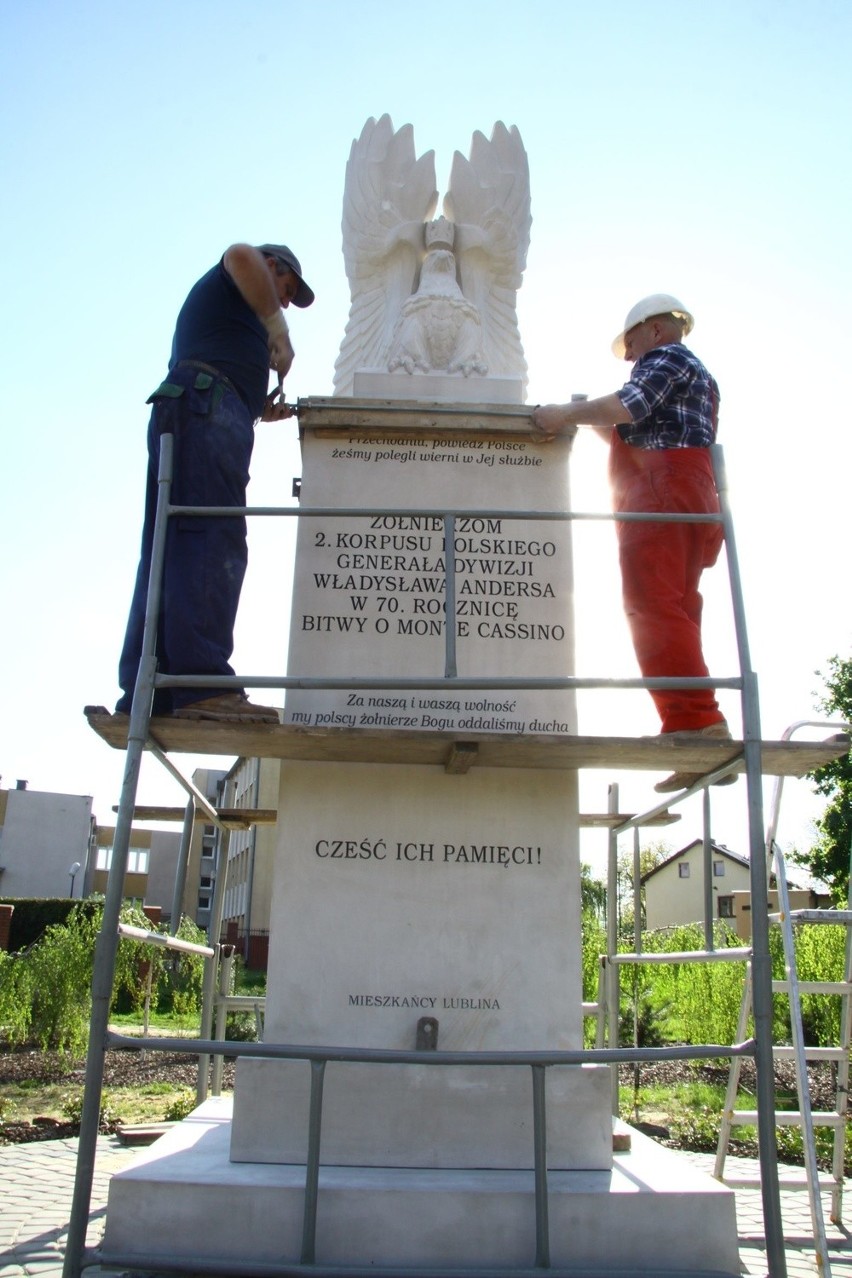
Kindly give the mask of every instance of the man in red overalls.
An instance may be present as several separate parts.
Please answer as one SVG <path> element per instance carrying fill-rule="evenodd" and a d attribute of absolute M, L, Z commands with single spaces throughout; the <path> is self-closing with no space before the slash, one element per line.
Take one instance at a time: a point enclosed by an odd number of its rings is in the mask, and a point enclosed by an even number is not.
<path fill-rule="evenodd" d="M 623 330 L 612 343 L 614 354 L 634 364 L 630 380 L 616 393 L 593 400 L 542 406 L 533 411 L 533 437 L 545 441 L 564 434 L 574 435 L 578 425 L 590 425 L 610 443 L 609 471 L 615 512 L 716 514 L 720 511 L 708 447 L 715 441 L 719 392 L 715 380 L 682 340 L 693 328 L 693 317 L 675 297 L 657 293 L 637 303 L 627 315 Z M 616 522 L 624 604 L 640 669 L 644 677 L 706 677 L 709 673 L 701 650 L 701 597 L 698 587 L 702 571 L 715 563 L 723 540 L 719 523 Z M 730 739 L 730 733 L 712 689 L 651 691 L 665 733 L 685 733 Z M 676 772 L 654 787 L 664 793 L 684 788 L 698 779 L 699 774 Z"/>

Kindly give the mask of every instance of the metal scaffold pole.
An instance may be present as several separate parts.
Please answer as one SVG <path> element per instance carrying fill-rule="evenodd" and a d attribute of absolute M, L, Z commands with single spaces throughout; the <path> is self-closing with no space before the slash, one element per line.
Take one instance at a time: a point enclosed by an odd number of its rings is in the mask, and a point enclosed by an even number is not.
<path fill-rule="evenodd" d="M 75 1184 L 70 1215 L 63 1274 L 65 1278 L 78 1278 L 81 1271 L 91 1199 L 105 1062 L 105 1043 L 108 1030 L 119 936 L 118 932 L 140 767 L 147 739 L 153 701 L 156 666 L 156 633 L 160 599 L 173 463 L 173 437 L 165 434 L 160 441 L 158 491 L 141 658 L 131 708 L 125 764 L 100 932 L 95 947 L 91 1015 Z"/>
<path fill-rule="evenodd" d="M 740 571 L 723 454 L 719 445 L 713 445 L 712 452 L 723 523 L 736 637 L 742 680 L 742 706 L 744 753 L 746 771 L 751 900 L 755 906 L 752 912 L 752 974 L 758 1128 L 763 1215 L 770 1278 L 786 1278 L 787 1273 L 781 1212 L 775 1121 L 775 1098 L 772 1041 L 772 976 L 767 912 L 757 904 L 767 900 L 767 873 L 764 846 L 764 827 L 762 785 L 761 731 L 757 677 L 751 666 Z"/>

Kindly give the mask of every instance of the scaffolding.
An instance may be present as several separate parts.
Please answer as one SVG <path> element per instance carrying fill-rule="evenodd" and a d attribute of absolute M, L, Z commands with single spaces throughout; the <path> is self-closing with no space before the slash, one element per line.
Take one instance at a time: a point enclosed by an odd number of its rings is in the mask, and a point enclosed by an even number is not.
<path fill-rule="evenodd" d="M 86 708 L 90 724 L 110 744 L 127 750 L 102 927 L 96 947 L 92 1011 L 76 1178 L 63 1278 L 76 1278 L 87 1264 L 125 1263 L 121 1257 L 85 1251 L 106 1049 L 139 1050 L 139 1041 L 109 1032 L 108 1018 L 119 934 L 118 923 L 137 786 L 143 755 L 150 752 L 189 794 L 183 841 L 186 846 L 196 810 L 226 835 L 234 814 L 221 814 L 182 776 L 167 754 L 170 750 L 261 757 L 428 763 L 461 773 L 473 766 L 578 769 L 585 767 L 681 768 L 703 775 L 678 801 L 727 774 L 746 773 L 752 900 L 766 898 L 761 778 L 764 769 L 799 776 L 844 752 L 841 744 L 762 742 L 756 674 L 751 667 L 734 532 L 720 447 L 712 448 L 721 515 L 606 514 L 558 511 L 431 509 L 418 510 L 275 507 L 191 507 L 171 505 L 172 438 L 161 438 L 158 500 L 141 661 L 129 721 L 97 707 Z M 591 520 L 721 522 L 726 545 L 740 673 L 726 678 L 468 678 L 457 675 L 454 626 L 445 626 L 444 674 L 440 677 L 364 678 L 277 676 L 179 676 L 158 674 L 155 648 L 167 525 L 169 518 L 268 516 L 307 518 L 403 515 L 435 518 L 443 527 L 446 565 L 446 616 L 455 614 L 454 523 L 461 516 L 548 521 Z M 367 729 L 303 731 L 290 725 L 198 723 L 176 719 L 150 719 L 155 688 L 176 687 L 291 689 L 506 690 L 725 688 L 740 692 L 744 741 L 571 737 L 506 738 L 420 730 L 404 734 Z M 271 1043 L 228 1043 L 227 1054 L 310 1060 L 312 1079 L 301 1264 L 264 1265 L 268 1275 L 322 1274 L 314 1253 L 324 1063 L 329 1059 L 424 1064 L 527 1065 L 531 1070 L 535 1157 L 536 1258 L 534 1268 L 507 1271 L 518 1275 L 550 1269 L 549 1253 L 544 1073 L 553 1065 L 664 1060 L 754 1057 L 758 1081 L 758 1133 L 767 1257 L 772 1278 L 786 1278 L 775 1141 L 771 1027 L 771 975 L 766 916 L 755 912 L 751 953 L 755 1027 L 753 1037 L 737 1044 L 641 1049 L 617 1046 L 617 963 L 610 963 L 605 999 L 610 1020 L 610 1046 L 570 1052 L 500 1053 L 318 1049 Z M 443 418 L 448 426 L 468 427 L 472 410 L 440 405 L 400 406 L 345 400 L 302 400 L 298 407 L 302 426 L 357 425 L 367 413 L 393 413 L 394 429 L 422 429 Z M 207 1063 L 225 1050 L 224 1041 L 212 1037 L 216 963 L 207 961 L 204 1012 L 200 1040 L 146 1038 L 145 1049 L 196 1054 L 205 1079 Z M 525 435 L 531 425 L 529 408 L 492 408 L 475 412 Z M 610 812 L 611 840 L 624 830 L 656 821 L 671 800 L 627 821 Z M 458 1271 L 473 1278 L 488 1271 L 468 1267 Z M 409 1270 L 413 1278 L 428 1278 L 432 1269 Z M 337 1267 L 334 1273 L 355 1275 L 363 1270 Z M 214 907 L 210 939 L 218 943 Z M 216 1272 L 215 1264 L 204 1261 L 204 1272 Z M 611 882 L 608 915 L 614 914 Z M 248 1263 L 245 1274 L 261 1271 Z"/>

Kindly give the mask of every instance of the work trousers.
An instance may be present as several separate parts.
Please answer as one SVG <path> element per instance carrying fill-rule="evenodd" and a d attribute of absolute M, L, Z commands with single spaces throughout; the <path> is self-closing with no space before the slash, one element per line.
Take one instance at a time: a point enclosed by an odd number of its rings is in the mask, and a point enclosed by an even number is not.
<path fill-rule="evenodd" d="M 702 571 L 716 563 L 723 539 L 721 524 L 666 522 L 616 522 L 624 605 L 642 677 L 706 677 L 709 673 L 703 655 L 701 634 L 702 598 L 698 588 Z M 642 450 L 629 447 L 613 431 L 610 470 L 615 512 L 719 513 L 719 503 L 707 449 Z M 712 689 L 651 691 L 664 732 L 697 730 L 724 719 Z"/>
<path fill-rule="evenodd" d="M 178 364 L 153 396 L 148 435 L 149 459 L 141 553 L 124 644 L 119 664 L 119 684 L 124 692 L 115 709 L 126 714 L 130 710 L 141 654 L 157 499 L 160 441 L 165 433 L 174 435 L 174 465 L 171 495 L 172 505 L 244 507 L 255 428 L 248 408 L 227 381 L 189 364 Z M 247 562 L 247 530 L 244 516 L 205 517 L 171 516 L 168 523 L 157 634 L 157 671 L 171 674 L 232 675 L 233 630 Z M 155 691 L 153 713 L 162 715 L 199 699 L 221 694 L 222 688 L 172 688 Z"/>

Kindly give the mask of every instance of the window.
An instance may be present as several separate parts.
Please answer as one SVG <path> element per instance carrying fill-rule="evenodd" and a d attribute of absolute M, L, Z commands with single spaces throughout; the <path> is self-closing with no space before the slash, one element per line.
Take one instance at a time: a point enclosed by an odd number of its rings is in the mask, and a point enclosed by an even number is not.
<path fill-rule="evenodd" d="M 714 877 L 721 877 L 725 875 L 725 864 L 723 860 L 714 860 L 713 865 L 713 873 Z"/>
<path fill-rule="evenodd" d="M 679 876 L 682 880 L 690 877 L 690 864 L 685 862 L 681 862 L 678 867 Z"/>
<path fill-rule="evenodd" d="M 149 848 L 130 848 L 128 854 L 127 873 L 147 874 L 149 863 Z M 113 848 L 109 847 L 100 847 L 98 851 L 96 869 L 108 871 L 111 867 Z"/>
<path fill-rule="evenodd" d="M 718 896 L 718 916 L 721 918 L 735 918 L 734 907 L 734 900 L 733 896 Z"/>

